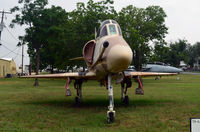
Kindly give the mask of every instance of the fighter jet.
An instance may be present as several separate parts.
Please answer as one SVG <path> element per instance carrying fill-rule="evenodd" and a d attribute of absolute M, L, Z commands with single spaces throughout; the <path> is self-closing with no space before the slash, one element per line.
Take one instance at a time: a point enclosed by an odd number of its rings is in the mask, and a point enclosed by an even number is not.
<path fill-rule="evenodd" d="M 156 62 L 152 63 L 149 63 L 143 66 L 142 71 L 151 72 L 157 72 L 172 73 L 179 73 L 183 71 L 184 70 L 171 66 L 170 66 L 164 63 L 160 62 Z"/>
<path fill-rule="evenodd" d="M 161 62 L 153 62 L 155 63 L 151 63 L 145 64 L 143 65 L 141 71 L 144 72 L 154 72 L 169 73 L 179 73 L 183 71 L 184 70 L 171 66 Z M 136 71 L 134 66 L 129 66 L 127 70 L 126 68 L 126 71 Z"/>
<path fill-rule="evenodd" d="M 132 82 L 131 78 L 135 78 L 139 84 L 139 88 L 135 89 L 137 94 L 144 94 L 143 87 L 140 77 L 145 76 L 153 76 L 172 75 L 176 75 L 173 73 L 161 73 L 139 72 L 125 72 L 125 71 L 131 63 L 133 54 L 132 50 L 122 36 L 122 32 L 119 25 L 116 21 L 108 19 L 102 22 L 96 34 L 95 40 L 91 40 L 84 45 L 83 50 L 83 56 L 72 59 L 73 60 L 84 60 L 88 68 L 88 71 L 84 72 L 67 73 L 53 74 L 40 75 L 36 75 L 24 76 L 27 78 L 67 78 L 66 87 L 66 95 L 71 95 L 68 85 L 69 85 L 70 80 L 74 80 L 74 87 L 77 91 L 77 95 L 75 98 L 75 104 L 80 104 L 82 99 L 82 83 L 86 80 L 95 80 L 99 81 L 102 86 L 102 84 L 108 89 L 109 103 L 107 114 L 107 118 L 109 123 L 113 122 L 115 117 L 114 104 L 113 92 L 112 81 L 116 79 L 116 83 L 121 83 L 121 98 L 123 103 L 127 105 L 129 104 L 129 98 L 127 94 L 127 89 L 132 86 Z"/>

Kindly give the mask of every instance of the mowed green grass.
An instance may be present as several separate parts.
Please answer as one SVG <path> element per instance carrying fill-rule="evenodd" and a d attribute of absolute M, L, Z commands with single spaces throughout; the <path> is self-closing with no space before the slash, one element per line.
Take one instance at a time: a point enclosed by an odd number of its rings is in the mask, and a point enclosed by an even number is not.
<path fill-rule="evenodd" d="M 108 94 L 105 87 L 100 87 L 98 82 L 93 81 L 89 81 L 83 84 L 83 101 L 80 107 L 74 107 L 74 97 L 76 96 L 76 92 L 73 87 L 73 83 L 69 84 L 73 95 L 69 97 L 65 97 L 65 91 L 64 87 L 66 80 L 39 79 L 40 87 L 33 87 L 34 79 L 21 79 L 17 78 L 7 79 L 0 79 L 0 131 L 31 131 L 35 132 L 52 131 L 60 132 L 64 131 L 68 132 L 100 132 L 104 131 L 115 132 L 119 132 L 123 131 L 128 132 L 162 132 L 168 131 L 173 132 L 181 132 L 190 130 L 190 118 L 195 117 L 200 117 L 200 76 L 194 75 L 179 75 L 180 79 L 176 80 L 176 76 L 166 77 L 162 77 L 160 80 L 156 81 L 152 77 L 143 79 L 145 95 L 134 95 L 137 84 L 133 82 L 133 86 L 128 91 L 130 102 L 130 106 L 126 107 L 121 104 L 120 95 L 121 90 L 120 85 L 116 85 L 113 81 L 116 116 L 114 124 L 107 124 L 106 114 L 108 103 Z"/>

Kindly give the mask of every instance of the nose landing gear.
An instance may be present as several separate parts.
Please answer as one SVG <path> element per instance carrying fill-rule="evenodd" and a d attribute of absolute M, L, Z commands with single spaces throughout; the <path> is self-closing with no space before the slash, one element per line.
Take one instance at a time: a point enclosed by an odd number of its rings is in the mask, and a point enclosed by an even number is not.
<path fill-rule="evenodd" d="M 108 123 L 113 123 L 115 118 L 115 111 L 108 111 L 107 114 L 107 119 Z"/>
<path fill-rule="evenodd" d="M 107 113 L 107 117 L 108 123 L 110 123 L 114 122 L 115 117 L 114 104 L 113 94 L 112 81 L 112 77 L 109 73 L 108 78 L 108 85 L 107 83 L 108 87 L 107 85 L 108 90 L 109 100 L 109 104 Z"/>

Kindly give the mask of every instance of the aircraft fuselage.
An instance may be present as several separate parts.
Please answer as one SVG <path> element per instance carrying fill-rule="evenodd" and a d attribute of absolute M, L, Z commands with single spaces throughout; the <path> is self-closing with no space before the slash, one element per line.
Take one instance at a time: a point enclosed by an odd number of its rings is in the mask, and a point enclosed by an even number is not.
<path fill-rule="evenodd" d="M 101 36 L 97 37 L 95 41 L 96 42 L 94 51 L 92 65 L 95 65 L 95 66 L 90 69 L 91 70 L 95 72 L 99 78 L 103 78 L 110 73 L 116 73 L 121 72 L 126 70 L 131 63 L 132 59 L 132 55 L 133 55 L 132 51 L 130 47 L 124 39 L 121 34 L 121 31 L 119 25 L 116 23 L 112 23 L 110 19 L 109 21 L 111 22 L 104 25 L 101 25 L 99 31 L 100 36 L 103 31 L 103 29 L 106 29 L 107 34 L 105 36 Z M 105 42 L 108 42 L 109 45 L 108 46 L 103 53 L 102 57 L 100 59 L 99 57 L 104 49 L 105 48 L 104 45 Z M 110 30 L 114 30 L 113 32 Z M 97 63 L 96 66 L 95 63 L 96 63 Z"/>

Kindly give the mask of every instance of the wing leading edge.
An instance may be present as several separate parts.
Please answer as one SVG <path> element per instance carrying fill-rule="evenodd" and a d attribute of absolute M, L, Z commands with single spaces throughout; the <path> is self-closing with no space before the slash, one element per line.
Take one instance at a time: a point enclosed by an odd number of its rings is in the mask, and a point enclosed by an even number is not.
<path fill-rule="evenodd" d="M 125 72 L 125 76 L 130 77 L 134 77 L 139 76 L 143 77 L 148 76 L 168 76 L 177 75 L 177 73 L 163 73 L 149 72 Z"/>
<path fill-rule="evenodd" d="M 23 76 L 21 77 L 24 78 L 68 78 L 68 77 L 72 79 L 94 79 L 96 78 L 96 74 L 94 72 L 90 72 L 84 73 L 86 72 L 79 72 L 81 73 L 77 72 L 73 72 L 75 73 L 66 73 L 52 74 L 35 75 Z"/>

